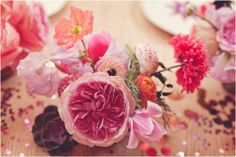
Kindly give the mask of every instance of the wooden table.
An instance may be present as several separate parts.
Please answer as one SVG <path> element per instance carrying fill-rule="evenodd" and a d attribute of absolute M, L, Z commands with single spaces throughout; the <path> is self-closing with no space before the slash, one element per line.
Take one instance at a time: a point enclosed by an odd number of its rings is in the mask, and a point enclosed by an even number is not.
<path fill-rule="evenodd" d="M 174 65 L 173 51 L 170 45 L 168 45 L 168 41 L 171 37 L 171 35 L 156 27 L 146 20 L 137 2 L 94 2 L 90 1 L 86 2 L 74 1 L 68 3 L 62 11 L 50 18 L 52 33 L 56 21 L 61 17 L 65 17 L 69 15 L 69 10 L 70 6 L 76 6 L 85 9 L 93 10 L 94 16 L 94 31 L 108 31 L 115 39 L 123 44 L 127 43 L 134 47 L 137 42 L 148 42 L 153 48 L 157 50 L 157 54 L 160 61 L 164 61 L 167 66 Z M 164 145 L 165 146 L 171 147 L 172 156 L 181 151 L 185 153 L 185 155 L 208 155 L 206 156 L 217 155 L 235 155 L 235 148 L 232 144 L 232 139 L 235 135 L 222 133 L 215 135 L 215 130 L 218 128 L 225 131 L 221 125 L 216 125 L 214 122 L 212 127 L 210 127 L 206 124 L 202 123 L 200 126 L 186 117 L 183 113 L 185 109 L 190 109 L 198 113 L 200 117 L 205 118 L 212 119 L 212 115 L 205 109 L 201 107 L 197 101 L 197 91 L 194 94 L 184 95 L 183 99 L 179 100 L 167 99 L 167 102 L 180 118 L 188 125 L 186 129 L 181 129 L 177 127 L 173 127 L 168 130 L 168 139 Z M 8 124 L 8 132 L 1 135 L 1 155 L 29 155 L 33 156 L 38 155 L 48 155 L 45 151 L 34 144 L 31 132 L 30 130 L 36 115 L 42 112 L 45 105 L 53 104 L 58 105 L 58 99 L 54 97 L 50 99 L 35 95 L 31 96 L 27 93 L 23 78 L 16 75 L 1 83 L 3 89 L 14 88 L 13 95 L 8 102 L 10 104 L 13 111 L 7 111 L 7 115 L 0 118 Z M 80 146 L 73 149 L 73 153 L 70 155 L 143 155 L 143 153 L 138 150 L 127 150 L 125 147 L 127 143 L 126 139 L 120 144 L 118 144 L 111 148 L 101 149 L 96 148 L 90 149 L 88 147 Z M 204 88 L 207 92 L 207 100 L 214 99 L 218 100 L 229 94 L 224 91 L 220 83 L 210 78 L 206 78 L 202 83 L 201 88 Z M 167 73 L 168 80 L 173 83 L 176 79 L 174 73 Z M 28 114 L 23 114 L 20 118 L 18 114 L 20 108 L 27 108 Z M 157 148 L 157 152 L 161 155 L 160 149 L 163 145 L 157 143 L 153 143 L 153 147 Z M 9 112 L 14 112 L 15 121 L 12 121 Z M 180 87 L 175 84 L 175 90 L 179 91 Z M 226 107 L 224 110 L 226 110 L 234 105 Z"/>

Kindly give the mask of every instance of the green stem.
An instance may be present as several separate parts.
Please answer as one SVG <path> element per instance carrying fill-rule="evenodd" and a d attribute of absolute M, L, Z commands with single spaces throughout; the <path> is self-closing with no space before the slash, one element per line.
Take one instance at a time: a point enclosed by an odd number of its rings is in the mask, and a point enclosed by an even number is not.
<path fill-rule="evenodd" d="M 173 66 L 170 67 L 159 71 L 156 71 L 160 73 L 162 72 L 173 69 L 179 67 L 183 66 L 184 65 L 186 64 L 184 63 L 181 64 Z"/>
<path fill-rule="evenodd" d="M 81 41 L 85 52 L 87 50 L 86 47 L 85 43 L 83 39 L 81 39 Z"/>

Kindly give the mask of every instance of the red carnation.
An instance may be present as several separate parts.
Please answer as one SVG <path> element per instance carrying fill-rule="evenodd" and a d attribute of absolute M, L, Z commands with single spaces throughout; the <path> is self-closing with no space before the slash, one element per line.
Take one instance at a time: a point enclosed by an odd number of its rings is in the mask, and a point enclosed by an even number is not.
<path fill-rule="evenodd" d="M 197 40 L 192 37 L 188 35 L 176 35 L 170 40 L 169 44 L 170 44 L 174 47 L 175 53 L 175 57 L 178 63 L 179 62 L 185 64 L 179 68 L 176 73 L 177 77 L 177 81 L 181 86 L 182 84 L 182 91 L 192 92 L 197 88 L 200 86 L 201 81 L 205 76 L 208 69 L 207 58 L 207 53 L 201 41 Z"/>

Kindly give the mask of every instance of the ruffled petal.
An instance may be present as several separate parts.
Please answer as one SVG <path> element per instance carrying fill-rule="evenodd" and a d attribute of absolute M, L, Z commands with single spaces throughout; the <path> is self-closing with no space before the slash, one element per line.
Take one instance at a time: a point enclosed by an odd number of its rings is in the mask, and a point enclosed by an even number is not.
<path fill-rule="evenodd" d="M 134 126 L 132 118 L 129 118 L 129 123 L 130 131 L 130 135 L 128 143 L 127 148 L 132 149 L 136 148 L 138 145 L 139 141 L 136 135 L 135 136 Z"/>
<path fill-rule="evenodd" d="M 161 107 L 157 104 L 153 102 L 149 101 L 148 100 L 147 105 L 146 113 L 153 117 L 161 117 L 162 115 L 162 111 Z"/>

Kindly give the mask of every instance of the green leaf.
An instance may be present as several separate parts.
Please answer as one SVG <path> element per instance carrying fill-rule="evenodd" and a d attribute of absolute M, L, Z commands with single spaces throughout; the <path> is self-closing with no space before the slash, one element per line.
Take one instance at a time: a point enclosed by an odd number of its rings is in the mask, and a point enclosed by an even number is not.
<path fill-rule="evenodd" d="M 138 75 L 140 72 L 140 66 L 138 61 L 134 52 L 134 50 L 133 50 L 127 45 L 129 57 L 130 61 L 129 62 L 128 72 L 127 79 L 130 80 L 135 80 L 135 79 Z"/>
<path fill-rule="evenodd" d="M 141 106 L 139 96 L 139 90 L 134 81 L 130 80 L 125 80 L 126 84 L 131 91 L 132 93 L 133 98 L 135 99 L 136 105 L 137 107 L 141 108 Z"/>

